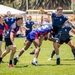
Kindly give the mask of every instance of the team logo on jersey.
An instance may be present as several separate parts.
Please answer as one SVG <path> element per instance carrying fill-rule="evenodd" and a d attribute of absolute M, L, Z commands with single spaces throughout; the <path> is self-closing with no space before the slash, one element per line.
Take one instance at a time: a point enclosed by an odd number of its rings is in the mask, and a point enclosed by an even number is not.
<path fill-rule="evenodd" d="M 32 25 L 34 24 L 32 23 L 31 23 Z"/>
<path fill-rule="evenodd" d="M 67 32 L 67 29 L 64 30 Z"/>
<path fill-rule="evenodd" d="M 61 17 L 60 20 L 61 21 L 62 21 Z"/>

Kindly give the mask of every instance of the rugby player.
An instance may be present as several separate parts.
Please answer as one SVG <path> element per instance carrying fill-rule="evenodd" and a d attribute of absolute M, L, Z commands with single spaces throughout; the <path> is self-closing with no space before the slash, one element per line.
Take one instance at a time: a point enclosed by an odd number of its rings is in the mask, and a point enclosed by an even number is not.
<path fill-rule="evenodd" d="M 17 55 L 15 59 L 14 57 L 14 65 L 16 65 L 18 60 L 19 60 L 19 57 L 29 48 L 32 43 L 33 42 L 34 42 L 36 47 L 33 61 L 32 62 L 33 65 L 37 66 L 38 65 L 37 60 L 39 54 L 40 48 L 42 42 L 41 41 L 41 40 L 44 36 L 46 40 L 48 32 L 50 32 L 51 29 L 52 31 L 52 26 L 46 25 L 44 26 L 42 26 L 30 32 L 27 37 L 27 42 L 25 47 L 23 48 L 22 49 L 18 55 Z"/>
<path fill-rule="evenodd" d="M 11 50 L 12 50 L 10 56 L 10 60 L 8 66 L 10 67 L 14 67 L 13 63 L 12 62 L 14 55 L 16 51 L 16 46 L 14 42 L 14 37 L 15 37 L 17 32 L 20 28 L 21 24 L 22 26 L 23 21 L 23 17 L 19 15 L 17 15 L 16 18 L 16 22 L 12 24 L 8 31 L 7 32 L 6 36 L 5 36 L 6 50 L 3 52 L 1 60 L 5 55 L 6 57 L 6 53 L 7 55 L 10 51 Z"/>

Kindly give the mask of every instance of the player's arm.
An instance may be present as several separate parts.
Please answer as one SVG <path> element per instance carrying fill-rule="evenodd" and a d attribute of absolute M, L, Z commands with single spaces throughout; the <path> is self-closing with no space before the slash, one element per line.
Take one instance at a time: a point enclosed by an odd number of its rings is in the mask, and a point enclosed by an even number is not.
<path fill-rule="evenodd" d="M 6 32 L 9 30 L 7 29 L 9 29 L 7 24 L 5 22 L 4 24 Z"/>
<path fill-rule="evenodd" d="M 51 41 L 55 42 L 55 40 L 52 36 L 50 32 L 48 34 L 48 40 Z"/>
<path fill-rule="evenodd" d="M 39 10 L 43 13 L 51 16 L 53 14 L 46 12 L 41 6 Z"/>
<path fill-rule="evenodd" d="M 33 28 L 36 28 L 35 24 L 34 23 Z"/>
<path fill-rule="evenodd" d="M 22 31 L 22 27 L 21 25 L 19 30 L 20 30 L 21 33 Z"/>
<path fill-rule="evenodd" d="M 26 26 L 25 24 L 23 28 L 27 30 L 31 30 L 30 29 L 26 27 Z"/>
<path fill-rule="evenodd" d="M 75 27 L 71 21 L 70 20 L 66 21 L 68 22 L 70 26 L 73 26 L 71 27 L 75 29 Z"/>
<path fill-rule="evenodd" d="M 72 28 L 71 31 L 74 35 L 75 33 L 75 29 Z"/>

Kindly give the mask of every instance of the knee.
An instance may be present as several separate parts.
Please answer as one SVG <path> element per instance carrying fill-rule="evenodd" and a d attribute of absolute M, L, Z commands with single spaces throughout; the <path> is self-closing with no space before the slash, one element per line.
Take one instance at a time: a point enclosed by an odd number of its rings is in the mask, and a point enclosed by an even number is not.
<path fill-rule="evenodd" d="M 12 50 L 12 53 L 16 53 L 16 50 Z"/>
<path fill-rule="evenodd" d="M 75 45 L 74 47 L 73 43 L 70 47 L 73 49 L 75 49 Z"/>
<path fill-rule="evenodd" d="M 39 50 L 40 50 L 40 46 L 36 48 L 38 49 Z"/>
<path fill-rule="evenodd" d="M 9 53 L 10 51 L 11 50 L 6 50 L 6 53 Z"/>
<path fill-rule="evenodd" d="M 14 53 L 16 53 L 16 47 L 14 47 L 12 51 Z"/>

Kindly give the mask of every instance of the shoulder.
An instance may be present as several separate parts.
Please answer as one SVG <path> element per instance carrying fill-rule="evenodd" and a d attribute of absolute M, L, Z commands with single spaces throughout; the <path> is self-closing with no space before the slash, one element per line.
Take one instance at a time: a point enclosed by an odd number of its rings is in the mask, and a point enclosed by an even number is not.
<path fill-rule="evenodd" d="M 34 24 L 34 21 L 31 21 L 31 24 Z"/>
<path fill-rule="evenodd" d="M 67 18 L 67 16 L 63 14 L 62 15 L 63 18 Z"/>
<path fill-rule="evenodd" d="M 9 17 L 5 17 L 4 20 L 7 20 L 8 18 Z"/>
<path fill-rule="evenodd" d="M 73 28 L 68 24 L 67 23 L 65 27 L 68 29 Z"/>
<path fill-rule="evenodd" d="M 15 29 L 16 27 L 16 23 L 13 23 L 11 26 L 12 29 Z"/>
<path fill-rule="evenodd" d="M 52 12 L 52 15 L 56 15 L 56 12 Z"/>

